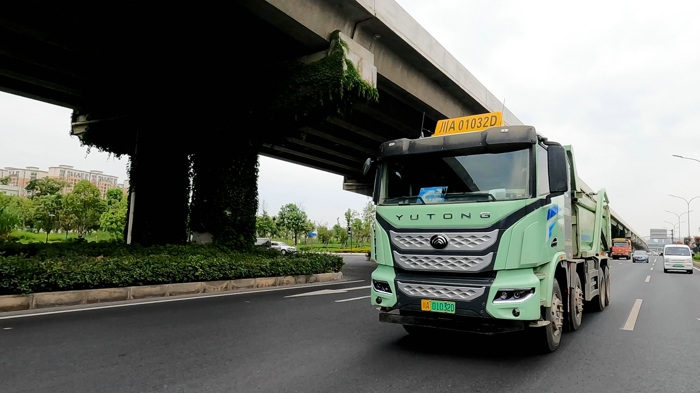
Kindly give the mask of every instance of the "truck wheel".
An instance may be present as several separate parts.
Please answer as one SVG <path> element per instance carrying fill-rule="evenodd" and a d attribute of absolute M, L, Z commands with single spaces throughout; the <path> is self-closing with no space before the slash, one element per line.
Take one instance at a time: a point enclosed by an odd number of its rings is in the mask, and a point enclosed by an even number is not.
<path fill-rule="evenodd" d="M 606 289 L 607 285 L 606 284 L 605 273 L 601 266 L 598 271 L 599 290 L 599 294 L 594 298 L 590 302 L 591 309 L 599 312 L 604 310 L 606 305 L 606 299 L 605 301 L 606 293 Z"/>
<path fill-rule="evenodd" d="M 604 269 L 605 281 L 605 305 L 606 307 L 610 305 L 611 299 L 610 292 L 611 294 L 610 277 L 609 267 L 605 267 Z"/>
<path fill-rule="evenodd" d="M 555 279 L 553 284 L 552 299 L 552 303 L 551 307 L 543 307 L 543 319 L 550 322 L 547 326 L 538 328 L 533 328 L 533 343 L 537 352 L 544 353 L 550 353 L 555 351 L 558 347 L 560 343 L 564 324 L 564 311 L 561 291 L 557 280 Z"/>
<path fill-rule="evenodd" d="M 569 325 L 571 331 L 575 331 L 579 329 L 582 323 L 583 308 L 584 297 L 580 277 L 576 273 L 569 298 L 570 310 L 568 314 Z"/>

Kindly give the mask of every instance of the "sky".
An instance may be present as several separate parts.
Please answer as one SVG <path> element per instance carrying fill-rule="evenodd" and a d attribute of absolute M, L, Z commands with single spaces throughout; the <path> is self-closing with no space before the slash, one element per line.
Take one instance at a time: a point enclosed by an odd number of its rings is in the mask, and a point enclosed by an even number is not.
<path fill-rule="evenodd" d="M 678 222 L 678 218 L 665 210 L 681 213 L 687 211 L 687 203 L 667 195 L 672 194 L 689 199 L 700 194 L 700 184 L 692 181 L 700 167 L 700 163 L 671 157 L 675 154 L 700 159 L 700 132 L 695 131 L 700 122 L 700 111 L 695 109 L 700 101 L 700 24 L 695 20 L 700 11 L 700 2 L 680 1 L 651 2 L 645 1 L 591 1 L 585 2 L 535 1 L 398 0 L 400 4 L 463 65 L 524 123 L 533 126 L 550 140 L 572 145 L 575 152 L 579 177 L 595 190 L 606 188 L 614 210 L 641 235 L 648 235 L 650 228 L 672 227 L 664 221 Z M 83 169 L 96 169 L 125 178 L 127 161 L 110 158 L 107 154 L 94 151 L 87 155 L 77 138 L 69 136 L 70 110 L 0 92 L 0 166 L 50 166 L 66 164 Z M 274 215 L 284 203 L 300 203 L 312 220 L 332 225 L 349 208 L 360 210 L 369 201 L 367 197 L 342 191 L 342 177 L 261 156 L 259 188 L 261 205 Z M 700 202 L 699 198 L 691 203 L 690 225 L 693 235 L 700 234 Z M 681 223 L 681 233 L 687 235 L 687 223 Z"/>

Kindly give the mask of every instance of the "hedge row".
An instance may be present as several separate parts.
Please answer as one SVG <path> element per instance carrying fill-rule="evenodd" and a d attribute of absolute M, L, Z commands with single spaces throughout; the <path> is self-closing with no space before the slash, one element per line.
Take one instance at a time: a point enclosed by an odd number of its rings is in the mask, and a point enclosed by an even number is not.
<path fill-rule="evenodd" d="M 205 245 L 194 245 L 151 247 L 144 247 L 102 242 L 89 243 L 71 243 L 18 245 L 0 245 L 0 295 L 131 286 L 262 277 L 315 274 L 341 271 L 343 264 L 342 258 L 326 254 L 304 253 L 284 257 L 273 251 L 258 250 L 248 253 L 232 252 L 220 247 Z"/>

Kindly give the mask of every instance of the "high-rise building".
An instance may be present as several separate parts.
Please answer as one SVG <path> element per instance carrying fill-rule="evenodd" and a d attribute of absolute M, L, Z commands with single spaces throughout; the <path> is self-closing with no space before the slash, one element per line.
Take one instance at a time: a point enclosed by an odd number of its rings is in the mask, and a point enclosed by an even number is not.
<path fill-rule="evenodd" d="M 65 194 L 73 191 L 76 184 L 80 181 L 85 180 L 89 181 L 99 189 L 101 197 L 104 199 L 108 190 L 112 188 L 126 189 L 128 192 L 128 180 L 123 184 L 119 184 L 117 176 L 107 175 L 101 171 L 95 170 L 87 171 L 76 169 L 72 166 L 66 165 L 53 166 L 47 170 L 42 170 L 37 167 L 15 168 L 17 167 L 6 167 L 0 170 L 0 179 L 9 177 L 9 184 L 2 187 L 0 193 L 11 195 L 17 195 L 21 197 L 27 197 L 31 194 L 25 190 L 31 180 L 47 177 L 63 181 L 68 185 L 60 191 Z"/>
<path fill-rule="evenodd" d="M 9 185 L 18 188 L 17 193 L 19 196 L 24 197 L 28 196 L 28 192 L 25 189 L 31 180 L 47 177 L 50 172 L 42 170 L 37 167 L 15 168 L 17 167 L 6 167 L 0 171 L 0 178 L 10 177 Z"/>
<path fill-rule="evenodd" d="M 100 194 L 103 199 L 105 198 L 107 190 L 114 188 L 118 188 L 118 177 L 104 174 L 102 171 L 95 170 L 87 171 L 76 169 L 72 166 L 68 165 L 60 165 L 56 167 L 50 167 L 48 173 L 49 177 L 66 182 L 67 186 L 61 191 L 64 193 L 72 192 L 76 184 L 83 180 L 89 181 L 93 184 L 100 190 Z"/>

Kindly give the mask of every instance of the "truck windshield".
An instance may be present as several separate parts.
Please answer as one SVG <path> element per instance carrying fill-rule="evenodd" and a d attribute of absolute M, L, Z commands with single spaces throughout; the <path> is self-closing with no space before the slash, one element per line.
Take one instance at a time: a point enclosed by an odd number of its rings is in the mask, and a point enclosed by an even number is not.
<path fill-rule="evenodd" d="M 615 242 L 614 245 L 616 247 L 628 247 L 628 244 L 625 242 Z"/>
<path fill-rule="evenodd" d="M 403 156 L 387 160 L 382 166 L 380 199 L 379 204 L 386 205 L 448 203 L 482 202 L 531 198 L 529 165 L 530 161 L 530 149 L 491 154 L 461 155 L 449 156 L 433 154 L 427 155 Z"/>

